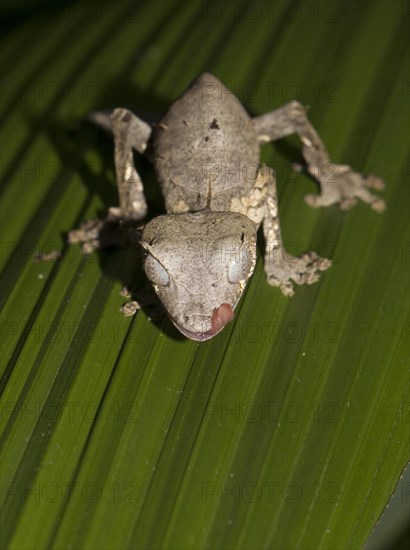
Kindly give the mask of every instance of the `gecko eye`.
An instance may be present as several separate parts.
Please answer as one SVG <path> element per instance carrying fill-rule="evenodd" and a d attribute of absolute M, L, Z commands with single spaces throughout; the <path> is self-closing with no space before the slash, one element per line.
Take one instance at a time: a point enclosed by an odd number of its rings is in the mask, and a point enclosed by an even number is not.
<path fill-rule="evenodd" d="M 150 255 L 148 255 L 145 261 L 145 265 L 144 265 L 146 273 L 151 282 L 161 286 L 165 286 L 169 285 L 170 279 L 169 275 L 167 271 L 160 262 Z"/>
<path fill-rule="evenodd" d="M 247 250 L 245 248 L 241 248 L 240 253 L 232 260 L 227 269 L 228 273 L 228 279 L 230 283 L 238 283 L 239 281 L 247 278 L 251 269 L 252 265 L 252 261 Z"/>

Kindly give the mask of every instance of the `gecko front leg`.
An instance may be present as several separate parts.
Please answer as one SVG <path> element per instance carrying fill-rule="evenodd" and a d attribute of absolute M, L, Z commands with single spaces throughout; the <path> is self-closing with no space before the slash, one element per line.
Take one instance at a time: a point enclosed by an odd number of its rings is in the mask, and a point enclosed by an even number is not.
<path fill-rule="evenodd" d="M 285 295 L 292 296 L 294 293 L 292 281 L 298 285 L 315 283 L 319 278 L 319 272 L 328 269 L 331 264 L 330 260 L 320 257 L 316 252 L 310 251 L 296 258 L 285 251 L 283 244 L 278 213 L 278 203 L 274 170 L 266 166 L 262 166 L 258 176 L 265 187 L 265 210 L 262 224 L 265 241 L 265 271 L 268 283 L 279 287 Z"/>
<path fill-rule="evenodd" d="M 295 257 L 286 252 L 283 244 L 278 213 L 278 203 L 275 178 L 275 172 L 269 167 L 263 164 L 258 172 L 255 184 L 250 195 L 232 200 L 231 209 L 247 216 L 258 225 L 262 224 L 265 241 L 264 270 L 269 284 L 279 287 L 286 296 L 294 295 L 293 283 L 300 285 L 315 283 L 319 278 L 319 272 L 328 269 L 331 265 L 331 260 L 321 257 L 315 252 L 308 252 L 299 257 Z"/>
<path fill-rule="evenodd" d="M 302 152 L 307 164 L 308 172 L 320 182 L 321 195 L 306 195 L 305 200 L 312 207 L 327 206 L 332 204 L 339 203 L 342 209 L 347 209 L 354 205 L 360 199 L 369 204 L 376 211 L 380 212 L 384 210 L 385 204 L 384 200 L 371 193 L 369 189 L 383 190 L 384 184 L 381 179 L 373 175 L 365 177 L 355 171 L 348 165 L 339 165 L 332 163 L 324 145 L 318 134 L 307 118 L 306 108 L 297 101 L 293 101 L 278 109 L 254 118 L 253 123 L 258 135 L 260 143 L 272 141 L 292 134 L 297 133 L 302 141 Z"/>
<path fill-rule="evenodd" d="M 70 231 L 68 235 L 68 243 L 83 242 L 83 252 L 89 253 L 96 249 L 100 249 L 113 245 L 124 245 L 127 239 L 123 229 L 127 224 L 140 221 L 146 216 L 147 208 L 141 179 L 135 168 L 133 158 L 133 149 L 142 154 L 145 150 L 151 133 L 151 127 L 127 109 L 118 108 L 111 113 L 111 124 L 114 137 L 116 179 L 119 197 L 119 207 L 109 207 L 107 215 L 104 219 L 87 221 L 77 230 Z"/>

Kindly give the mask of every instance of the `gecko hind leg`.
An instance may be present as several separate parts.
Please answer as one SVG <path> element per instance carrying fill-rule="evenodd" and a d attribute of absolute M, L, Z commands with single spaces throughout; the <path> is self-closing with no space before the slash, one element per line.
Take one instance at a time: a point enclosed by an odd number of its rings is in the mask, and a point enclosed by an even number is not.
<path fill-rule="evenodd" d="M 308 172 L 320 183 L 321 195 L 308 195 L 304 198 L 311 207 L 328 206 L 339 202 L 341 209 L 347 209 L 353 206 L 360 199 L 369 204 L 373 210 L 380 212 L 386 208 L 384 200 L 370 192 L 369 189 L 383 190 L 384 186 L 383 180 L 372 174 L 366 177 L 354 171 L 349 165 L 339 165 L 332 163 L 324 145 L 317 132 L 308 120 L 306 108 L 297 101 L 293 101 L 278 109 L 252 119 L 260 143 L 266 143 L 293 134 L 298 134 L 302 142 L 302 152 L 307 164 Z"/>

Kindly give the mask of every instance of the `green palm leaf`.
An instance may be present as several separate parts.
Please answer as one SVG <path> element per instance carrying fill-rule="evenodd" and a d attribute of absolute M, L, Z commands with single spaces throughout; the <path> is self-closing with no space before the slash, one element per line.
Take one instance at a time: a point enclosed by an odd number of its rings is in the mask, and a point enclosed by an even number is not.
<path fill-rule="evenodd" d="M 2 317 L 1 408 L 2 548 L 362 548 L 388 500 L 409 457 L 408 282 L 409 243 L 408 210 L 408 4 L 404 2 L 190 2 L 158 0 L 154 2 L 24 4 L 1 8 L 8 27 L 2 38 Z M 324 140 L 334 160 L 384 177 L 387 212 L 378 216 L 362 203 L 347 213 L 334 208 L 309 210 L 302 196 L 315 190 L 314 182 L 289 170 L 290 163 L 301 159 L 296 138 L 263 147 L 263 160 L 276 168 L 285 245 L 292 252 L 313 249 L 333 259 L 333 265 L 314 286 L 298 288 L 292 300 L 266 284 L 261 259 L 232 324 L 211 341 L 200 344 L 180 338 L 168 321 L 150 322 L 145 310 L 130 320 L 119 313 L 123 284 L 143 285 L 137 256 L 133 250 L 111 250 L 85 258 L 78 248 L 65 246 L 64 233 L 116 203 L 111 142 L 78 123 L 90 110 L 120 106 L 158 115 L 199 72 L 212 71 L 236 93 L 254 116 L 296 98 L 310 106 L 310 118 Z M 161 200 L 151 167 L 138 159 L 153 216 L 161 211 Z M 59 247 L 63 253 L 57 262 L 35 263 L 35 252 L 45 253 Z M 401 522 L 385 544 L 400 544 Z M 404 484 L 400 503 L 408 507 Z"/>

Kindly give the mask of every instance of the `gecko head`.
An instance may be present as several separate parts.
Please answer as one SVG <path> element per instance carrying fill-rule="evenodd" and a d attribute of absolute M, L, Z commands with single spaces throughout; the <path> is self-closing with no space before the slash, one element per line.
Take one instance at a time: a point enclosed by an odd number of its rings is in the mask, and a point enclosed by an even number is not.
<path fill-rule="evenodd" d="M 191 339 L 199 341 L 208 340 L 220 332 L 227 323 L 233 319 L 235 308 L 255 267 L 256 257 L 256 225 L 248 218 L 242 214 L 230 212 L 215 212 L 204 210 L 200 212 L 162 215 L 152 220 L 144 227 L 141 240 L 141 244 L 145 251 L 144 269 L 165 309 L 174 324 L 182 334 Z"/>

